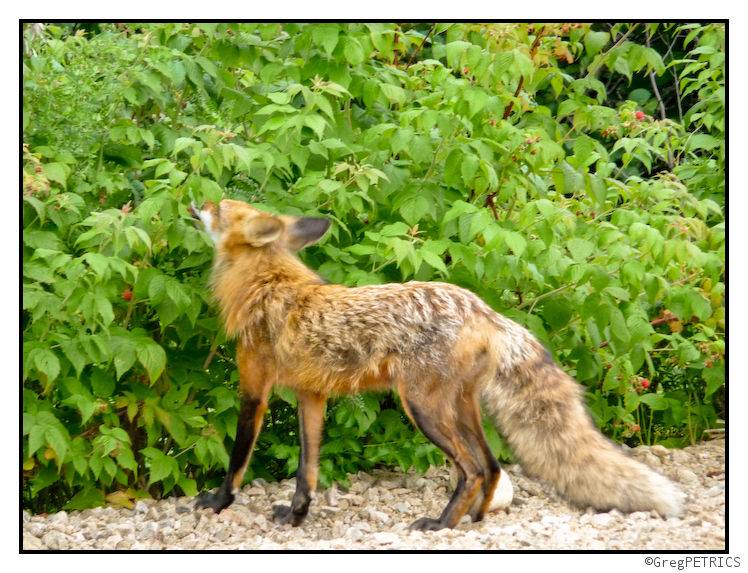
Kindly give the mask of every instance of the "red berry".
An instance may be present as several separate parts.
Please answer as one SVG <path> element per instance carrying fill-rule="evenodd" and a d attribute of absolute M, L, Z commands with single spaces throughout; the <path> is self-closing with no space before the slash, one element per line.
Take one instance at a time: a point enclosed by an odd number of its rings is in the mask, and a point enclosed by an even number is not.
<path fill-rule="evenodd" d="M 131 300 L 132 296 L 132 293 L 130 292 L 124 292 L 123 294 L 123 298 L 128 301 Z"/>
<path fill-rule="evenodd" d="M 644 388 L 648 388 L 650 384 L 649 380 L 647 379 L 643 379 L 641 383 L 642 387 Z"/>
<path fill-rule="evenodd" d="M 637 111 L 635 115 L 637 120 L 640 120 L 644 118 L 645 114 L 641 111 Z"/>
<path fill-rule="evenodd" d="M 640 427 L 638 424 L 635 424 L 630 427 L 630 428 L 633 433 L 635 433 L 639 432 L 641 428 Z"/>
<path fill-rule="evenodd" d="M 706 364 L 706 368 L 711 368 L 713 363 L 711 362 L 713 361 L 708 361 Z"/>

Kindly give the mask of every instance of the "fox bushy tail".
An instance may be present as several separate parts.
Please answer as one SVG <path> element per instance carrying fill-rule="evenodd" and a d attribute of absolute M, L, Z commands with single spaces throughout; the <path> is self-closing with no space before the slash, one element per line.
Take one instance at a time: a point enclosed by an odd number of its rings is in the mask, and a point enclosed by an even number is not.
<path fill-rule="evenodd" d="M 603 512 L 615 508 L 625 512 L 655 510 L 663 517 L 681 516 L 684 496 L 669 479 L 630 456 L 598 431 L 583 403 L 581 386 L 558 367 L 545 349 L 534 340 L 533 347 L 525 359 L 508 371 L 497 373 L 482 389 L 483 401 L 498 428 L 520 460 L 525 472 L 553 485 L 563 497 L 579 507 L 591 506 Z"/>

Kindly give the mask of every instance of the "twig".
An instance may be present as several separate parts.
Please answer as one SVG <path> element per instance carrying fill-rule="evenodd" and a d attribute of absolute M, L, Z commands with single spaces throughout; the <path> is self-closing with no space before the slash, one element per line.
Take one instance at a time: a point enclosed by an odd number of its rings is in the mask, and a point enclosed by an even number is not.
<path fill-rule="evenodd" d="M 124 329 L 127 330 L 132 316 L 133 308 L 136 302 L 135 296 L 134 298 L 133 296 L 128 307 L 125 319 L 123 326 Z"/>
<path fill-rule="evenodd" d="M 207 370 L 208 367 L 218 349 L 218 345 L 216 345 L 210 352 L 203 366 L 203 370 Z"/>
<path fill-rule="evenodd" d="M 613 46 L 602 55 L 600 59 L 598 64 L 593 68 L 589 69 L 586 77 L 590 77 L 595 75 L 602 64 L 605 60 L 609 53 L 620 46 L 631 33 L 637 28 L 638 24 L 634 24 Z"/>
<path fill-rule="evenodd" d="M 518 310 L 531 303 L 534 308 L 536 302 L 537 302 L 555 294 L 563 292 L 565 289 L 570 288 L 576 285 L 576 283 L 568 284 L 548 292 L 542 294 L 535 297 L 531 299 L 526 300 L 521 304 L 516 307 Z"/>
<path fill-rule="evenodd" d="M 651 84 L 660 108 L 660 114 L 662 120 L 666 119 L 666 110 L 659 91 L 654 75 L 654 70 L 650 69 L 649 75 Z M 645 43 L 648 49 L 650 47 L 650 32 L 648 28 L 645 32 Z"/>
<path fill-rule="evenodd" d="M 484 208 L 486 206 L 490 206 L 491 209 L 496 220 L 500 219 L 499 218 L 499 217 L 496 206 L 493 199 L 493 193 L 489 193 L 486 200 L 484 204 Z"/>
<path fill-rule="evenodd" d="M 669 322 L 680 320 L 674 314 L 673 316 L 669 316 L 653 319 L 650 323 L 651 326 L 655 326 Z"/>
<path fill-rule="evenodd" d="M 505 109 L 504 115 L 503 116 L 503 120 L 507 120 L 510 114 L 513 107 L 514 101 L 510 101 Z M 522 76 L 519 81 L 517 89 L 516 89 L 514 97 L 517 98 L 522 87 L 523 86 L 524 76 Z"/>
<path fill-rule="evenodd" d="M 424 45 L 429 36 L 434 29 L 437 23 L 434 23 L 429 30 L 423 40 L 414 53 L 411 57 L 407 65 L 406 66 L 405 71 L 407 71 L 409 67 L 413 62 L 416 56 Z"/>
<path fill-rule="evenodd" d="M 543 35 L 544 30 L 544 26 L 538 30 L 536 37 L 531 46 L 530 53 L 531 60 L 533 56 L 534 56 L 540 41 Z M 510 101 L 506 108 L 503 116 L 503 120 L 507 120 L 510 114 L 513 107 L 513 101 Z M 520 79 L 518 86 L 515 92 L 514 98 L 518 97 L 524 81 L 524 75 Z"/>

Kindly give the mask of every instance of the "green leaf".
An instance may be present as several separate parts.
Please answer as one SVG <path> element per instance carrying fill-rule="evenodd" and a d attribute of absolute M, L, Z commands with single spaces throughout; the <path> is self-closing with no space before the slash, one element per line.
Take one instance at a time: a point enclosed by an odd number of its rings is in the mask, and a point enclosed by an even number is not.
<path fill-rule="evenodd" d="M 27 195 L 23 195 L 23 200 L 30 204 L 34 208 L 41 223 L 43 224 L 45 220 L 45 208 L 44 203 L 37 199 L 33 197 Z"/>
<path fill-rule="evenodd" d="M 522 257 L 522 256 L 527 248 L 527 241 L 524 236 L 514 232 L 508 231 L 504 236 L 504 242 L 513 252 L 517 257 Z"/>
<path fill-rule="evenodd" d="M 87 362 L 86 356 L 81 350 L 81 346 L 79 340 L 73 340 L 71 341 L 64 341 L 61 343 L 61 347 L 65 355 L 74 367 L 76 370 L 77 376 L 80 377 L 81 373 Z"/>
<path fill-rule="evenodd" d="M 663 395 L 654 393 L 646 393 L 639 396 L 639 401 L 644 403 L 648 405 L 652 410 L 666 410 L 669 406 L 667 401 Z"/>
<path fill-rule="evenodd" d="M 469 103 L 469 117 L 471 118 L 485 107 L 489 98 L 488 94 L 484 90 L 472 88 L 465 91 L 463 95 L 464 99 Z"/>
<path fill-rule="evenodd" d="M 594 252 L 595 248 L 593 244 L 585 239 L 577 238 L 571 238 L 565 243 L 575 262 L 583 262 Z"/>
<path fill-rule="evenodd" d="M 478 168 L 480 160 L 476 155 L 468 154 L 463 157 L 461 165 L 461 172 L 462 178 L 466 186 L 471 187 L 473 182 L 473 180 Z"/>
<path fill-rule="evenodd" d="M 356 66 L 364 61 L 365 54 L 360 42 L 354 37 L 346 36 L 343 38 L 344 44 L 344 56 L 350 65 Z"/>
<path fill-rule="evenodd" d="M 447 275 L 448 271 L 444 262 L 439 256 L 434 253 L 423 248 L 418 251 L 420 254 L 424 262 Z"/>
<path fill-rule="evenodd" d="M 624 317 L 620 309 L 613 307 L 611 310 L 610 326 L 611 324 L 611 334 L 623 342 L 628 345 L 630 341 L 630 334 Z"/>
<path fill-rule="evenodd" d="M 162 347 L 152 340 L 147 338 L 140 338 L 137 348 L 137 355 L 138 359 L 148 372 L 151 385 L 155 382 L 164 370 L 166 362 L 166 354 Z"/>
<path fill-rule="evenodd" d="M 30 430 L 28 440 L 28 447 L 29 457 L 33 456 L 36 451 L 46 444 L 46 440 L 44 434 L 45 426 L 41 424 L 35 424 Z"/>
<path fill-rule="evenodd" d="M 709 301 L 699 294 L 699 292 L 694 289 L 686 289 L 686 295 L 691 305 L 691 310 L 694 315 L 696 315 L 699 320 L 704 321 L 708 320 L 712 315 L 712 306 Z"/>
<path fill-rule="evenodd" d="M 588 136 L 582 134 L 575 139 L 574 146 L 574 153 L 577 160 L 577 165 L 582 166 L 587 164 L 587 161 L 590 157 L 595 146 L 594 141 Z"/>
<path fill-rule="evenodd" d="M 559 295 L 555 295 L 545 300 L 543 307 L 543 317 L 553 330 L 558 330 L 566 326 L 571 319 L 573 310 L 571 305 L 565 296 Z"/>
<path fill-rule="evenodd" d="M 151 462 L 150 473 L 149 486 L 158 481 L 160 481 L 174 474 L 173 461 L 162 454 L 161 455 L 154 457 Z M 180 475 L 177 471 L 176 476 Z"/>
<path fill-rule="evenodd" d="M 390 102 L 394 102 L 401 106 L 405 105 L 405 91 L 402 87 L 393 85 L 386 83 L 381 83 L 380 86 L 381 91 Z"/>
<path fill-rule="evenodd" d="M 315 25 L 312 30 L 312 36 L 314 43 L 322 45 L 327 55 L 330 56 L 335 48 L 339 40 L 339 33 L 340 29 L 338 25 L 334 24 L 322 24 L 318 25 Z"/>
<path fill-rule="evenodd" d="M 725 385 L 725 370 L 723 365 L 714 363 L 710 368 L 704 368 L 702 371 L 702 377 L 707 384 L 705 393 L 705 397 L 708 397 Z"/>
<path fill-rule="evenodd" d="M 165 299 L 166 295 L 166 284 L 167 280 L 165 276 L 159 273 L 151 277 L 147 284 L 148 294 L 152 305 L 157 305 Z"/>
<path fill-rule="evenodd" d="M 640 262 L 636 260 L 627 260 L 622 267 L 622 275 L 628 283 L 641 289 L 641 283 L 644 277 L 645 269 L 644 265 Z"/>
<path fill-rule="evenodd" d="M 709 151 L 724 144 L 724 140 L 719 139 L 709 134 L 697 134 L 689 137 L 686 148 L 689 151 L 700 149 Z"/>
<path fill-rule="evenodd" d="M 51 350 L 43 349 L 34 356 L 34 362 L 38 370 L 47 376 L 47 385 L 56 379 L 60 371 L 60 365 L 59 360 Z"/>
<path fill-rule="evenodd" d="M 66 188 L 66 184 L 70 169 L 68 166 L 63 163 L 49 163 L 43 165 L 43 170 L 44 174 L 47 178 L 60 184 L 64 188 Z"/>
<path fill-rule="evenodd" d="M 631 300 L 631 295 L 629 291 L 621 287 L 615 286 L 603 286 L 595 289 L 599 291 L 604 289 L 606 293 L 618 300 L 629 301 Z M 593 287 L 595 283 L 593 279 Z"/>
<path fill-rule="evenodd" d="M 304 117 L 304 124 L 312 129 L 320 140 L 323 139 L 325 129 L 327 124 L 323 117 L 318 115 L 308 115 Z"/>
<path fill-rule="evenodd" d="M 606 182 L 603 178 L 596 174 L 590 176 L 590 186 L 592 193 L 596 200 L 597 204 L 597 209 L 601 211 L 604 209 L 608 191 Z"/>
<path fill-rule="evenodd" d="M 97 253 L 89 252 L 84 255 L 85 260 L 98 276 L 106 280 L 110 277 L 108 258 L 103 255 Z"/>
<path fill-rule="evenodd" d="M 113 393 L 116 386 L 115 379 L 106 371 L 95 367 L 91 373 L 90 379 L 91 387 L 95 395 L 101 398 L 109 398 Z"/>
<path fill-rule="evenodd" d="M 399 238 L 395 237 L 387 244 L 392 250 L 395 255 L 396 261 L 399 266 L 407 256 L 409 256 L 414 250 L 412 244 Z"/>
<path fill-rule="evenodd" d="M 136 358 L 136 354 L 134 348 L 130 347 L 125 347 L 116 351 L 116 353 L 113 361 L 115 368 L 117 381 L 121 378 L 123 374 L 131 368 L 135 362 Z"/>
<path fill-rule="evenodd" d="M 188 147 L 191 146 L 197 142 L 194 138 L 188 137 L 181 137 L 176 139 L 173 150 L 172 151 L 171 156 L 175 156 Z"/>
<path fill-rule="evenodd" d="M 597 31 L 599 32 L 591 31 L 585 36 L 584 41 L 585 47 L 589 55 L 592 56 L 596 54 L 608 43 L 610 36 L 607 32 Z"/>
<path fill-rule="evenodd" d="M 447 66 L 454 68 L 460 64 L 461 55 L 467 51 L 472 45 L 471 43 L 463 41 L 454 41 L 446 44 Z"/>
<path fill-rule="evenodd" d="M 87 487 L 75 494 L 62 508 L 68 511 L 75 510 L 83 510 L 98 507 L 106 507 L 106 499 L 103 491 L 97 488 L 91 487 Z"/>
<path fill-rule="evenodd" d="M 451 151 L 447 157 L 445 164 L 444 178 L 445 182 L 448 186 L 453 186 L 456 182 L 460 180 L 462 162 L 464 157 L 464 153 L 460 148 L 456 148 Z"/>
<path fill-rule="evenodd" d="M 495 58 L 493 66 L 494 73 L 499 79 L 503 73 L 511 68 L 514 62 L 514 52 L 509 50 L 505 50 L 498 53 Z"/>
<path fill-rule="evenodd" d="M 415 195 L 406 200 L 400 207 L 400 212 L 404 220 L 411 226 L 412 226 L 419 222 L 423 216 L 429 209 L 429 201 L 421 194 Z"/>

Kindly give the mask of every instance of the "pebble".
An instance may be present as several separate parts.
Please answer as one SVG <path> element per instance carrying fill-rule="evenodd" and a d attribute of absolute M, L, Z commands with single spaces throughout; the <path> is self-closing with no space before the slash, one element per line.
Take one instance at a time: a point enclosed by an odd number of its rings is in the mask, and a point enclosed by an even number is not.
<path fill-rule="evenodd" d="M 450 485 L 450 470 L 447 466 L 429 468 L 424 474 L 376 469 L 369 473 L 350 474 L 351 487 L 346 489 L 339 484 L 317 493 L 306 522 L 299 527 L 275 525 L 271 519 L 272 504 L 289 502 L 294 492 L 295 479 L 272 483 L 256 478 L 237 495 L 235 503 L 217 515 L 210 510 L 194 511 L 194 498 L 169 498 L 162 500 L 139 500 L 132 509 L 109 507 L 36 516 L 22 511 L 22 546 L 24 550 L 130 550 L 134 551 L 227 549 L 250 550 L 505 550 L 532 549 L 555 550 L 724 551 L 726 543 L 725 526 L 725 440 L 716 440 L 675 451 L 659 446 L 638 446 L 630 451 L 636 458 L 655 465 L 678 484 L 687 496 L 686 513 L 682 518 L 663 520 L 654 512 L 622 513 L 618 510 L 602 513 L 571 507 L 545 485 L 525 476 L 519 465 L 501 466 L 507 478 L 504 484 L 508 509 L 491 509 L 479 524 L 465 518 L 455 529 L 423 532 L 410 530 L 409 523 L 422 516 L 437 517 L 445 506 L 454 485 Z"/>

